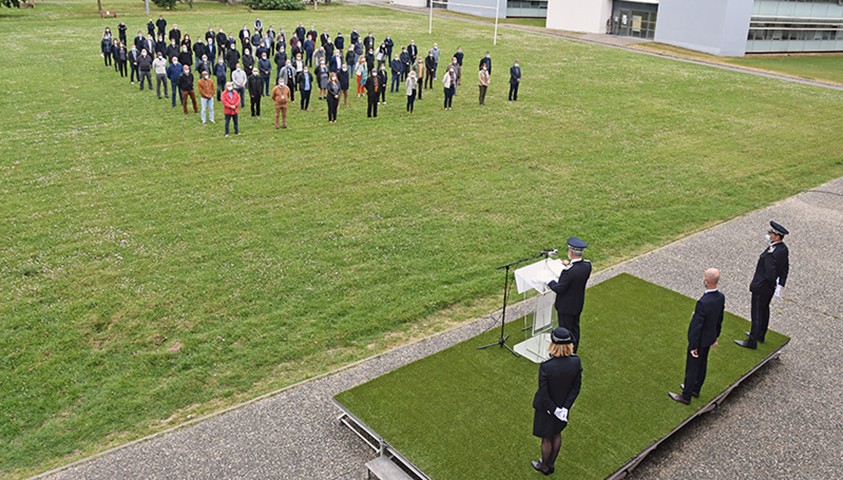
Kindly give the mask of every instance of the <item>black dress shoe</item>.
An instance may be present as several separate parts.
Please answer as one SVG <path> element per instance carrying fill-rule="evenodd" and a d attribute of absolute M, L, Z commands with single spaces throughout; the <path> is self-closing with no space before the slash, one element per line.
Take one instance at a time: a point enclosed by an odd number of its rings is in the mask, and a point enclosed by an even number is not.
<path fill-rule="evenodd" d="M 757 340 L 757 342 L 762 343 L 766 342 L 764 338 L 761 338 Z M 745 332 L 745 334 L 748 336 L 746 337 L 750 337 L 750 332 Z"/>
<path fill-rule="evenodd" d="M 749 340 L 735 340 L 735 343 L 740 346 L 745 348 L 752 349 L 756 349 L 757 345 L 753 343 Z"/>
<path fill-rule="evenodd" d="M 672 392 L 668 392 L 668 396 L 673 400 L 679 403 L 686 404 L 684 405 L 688 405 L 690 404 L 690 400 L 689 399 L 685 399 L 681 394 L 677 394 Z"/>
<path fill-rule="evenodd" d="M 691 392 L 691 396 L 697 398 L 699 398 L 699 392 Z M 684 384 L 680 384 L 680 388 L 684 391 Z"/>
<path fill-rule="evenodd" d="M 547 469 L 543 469 L 541 461 L 531 461 L 531 464 L 533 468 L 541 473 L 546 476 L 552 474 L 554 470 L 552 467 Z"/>

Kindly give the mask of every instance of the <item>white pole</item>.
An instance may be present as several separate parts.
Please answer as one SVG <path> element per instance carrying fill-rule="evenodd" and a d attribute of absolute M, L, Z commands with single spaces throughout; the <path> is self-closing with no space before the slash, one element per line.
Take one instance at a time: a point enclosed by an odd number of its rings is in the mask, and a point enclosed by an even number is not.
<path fill-rule="evenodd" d="M 145 7 L 146 15 L 148 16 L 150 12 L 149 4 L 149 0 L 145 0 Z"/>
<path fill-rule="evenodd" d="M 503 0 L 497 0 L 496 5 L 496 12 L 495 21 L 494 36 L 493 45 L 497 46 L 496 45 L 498 33 L 499 8 L 500 2 Z"/>
<path fill-rule="evenodd" d="M 429 35 L 432 34 L 432 26 L 433 6 L 433 0 L 428 0 L 430 5 L 429 12 Z"/>

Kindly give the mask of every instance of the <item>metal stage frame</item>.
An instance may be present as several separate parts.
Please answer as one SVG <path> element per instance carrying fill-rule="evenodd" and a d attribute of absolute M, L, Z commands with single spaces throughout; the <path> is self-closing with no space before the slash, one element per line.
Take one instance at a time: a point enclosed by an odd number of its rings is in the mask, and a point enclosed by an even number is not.
<path fill-rule="evenodd" d="M 778 360 L 782 349 L 786 347 L 790 340 L 789 338 L 784 344 L 766 356 L 763 360 L 688 418 L 663 437 L 655 441 L 625 463 L 617 470 L 606 478 L 610 480 L 619 480 L 624 478 L 644 461 L 646 457 L 663 443 L 695 419 L 718 408 L 732 392 L 736 388 L 744 381 L 773 359 Z M 334 403 L 341 412 L 337 420 L 347 427 L 367 444 L 379 456 L 386 456 L 404 471 L 412 480 L 430 480 L 430 478 L 376 432 L 355 416 L 335 399 Z"/>

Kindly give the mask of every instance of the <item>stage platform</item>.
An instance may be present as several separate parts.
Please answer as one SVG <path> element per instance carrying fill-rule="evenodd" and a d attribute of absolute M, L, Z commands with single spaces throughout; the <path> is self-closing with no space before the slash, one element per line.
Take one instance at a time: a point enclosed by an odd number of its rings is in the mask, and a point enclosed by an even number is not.
<path fill-rule="evenodd" d="M 727 313 L 718 346 L 711 351 L 707 378 L 701 397 L 687 406 L 669 400 L 667 391 L 678 391 L 683 378 L 688 325 L 696 300 L 623 273 L 588 290 L 583 315 L 580 355 L 584 366 L 582 392 L 571 410 L 554 476 L 569 478 L 623 478 L 663 442 L 695 418 L 718 407 L 737 386 L 777 356 L 790 339 L 772 330 L 757 351 L 740 348 L 732 342 L 750 328 L 748 321 Z M 496 341 L 498 328 L 336 395 L 340 422 L 350 428 L 376 452 L 402 468 L 406 479 L 532 479 L 538 476 L 528 462 L 539 457 L 539 440 L 531 435 L 533 411 L 531 405 L 537 382 L 537 365 L 498 347 L 478 351 L 475 347 Z M 523 339 L 521 318 L 506 326 L 512 345 Z"/>

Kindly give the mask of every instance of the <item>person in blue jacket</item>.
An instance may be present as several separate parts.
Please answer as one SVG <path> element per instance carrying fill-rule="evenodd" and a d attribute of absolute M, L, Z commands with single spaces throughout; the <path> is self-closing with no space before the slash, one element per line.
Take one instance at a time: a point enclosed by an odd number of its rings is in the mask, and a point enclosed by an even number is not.
<path fill-rule="evenodd" d="M 181 99 L 181 91 L 178 85 L 179 79 L 183 72 L 183 66 L 179 63 L 178 58 L 174 56 L 171 60 L 171 64 L 167 67 L 167 76 L 171 83 L 171 91 L 172 107 L 176 107 L 176 98 Z"/>

